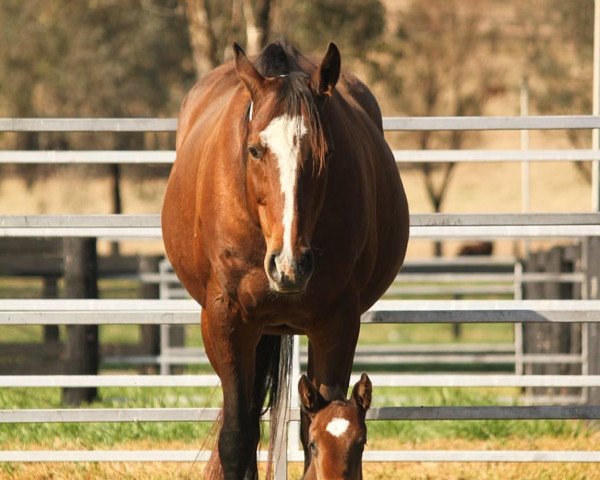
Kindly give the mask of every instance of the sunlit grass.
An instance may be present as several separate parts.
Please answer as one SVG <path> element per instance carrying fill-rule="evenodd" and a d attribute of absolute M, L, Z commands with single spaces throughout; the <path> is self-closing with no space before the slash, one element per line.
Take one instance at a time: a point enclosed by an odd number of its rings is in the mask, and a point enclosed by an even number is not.
<path fill-rule="evenodd" d="M 0 448 L 15 449 L 34 445 L 46 448 L 54 448 L 57 442 L 75 443 L 79 448 L 106 447 L 128 441 L 146 440 L 153 442 L 171 441 L 196 442 L 208 437 L 212 428 L 209 422 L 128 422 L 124 423 L 90 423 L 0 424 Z M 552 437 L 577 438 L 588 435 L 591 431 L 584 422 L 572 420 L 538 420 L 532 421 L 502 420 L 481 421 L 369 421 L 369 440 L 376 442 L 399 439 L 405 442 L 420 442 L 438 439 L 495 440 L 517 436 L 523 438 Z M 99 388 L 100 399 L 89 408 L 159 408 L 168 407 L 203 408 L 220 406 L 222 399 L 220 388 L 149 388 L 130 387 L 126 388 Z M 407 388 L 380 388 L 374 387 L 373 406 L 438 406 L 499 405 L 498 392 L 493 389 Z M 0 390 L 0 408 L 5 409 L 61 408 L 61 391 L 57 388 L 25 389 L 17 388 Z M 512 403 L 516 403 L 516 390 L 503 389 L 502 394 L 514 394 Z"/>

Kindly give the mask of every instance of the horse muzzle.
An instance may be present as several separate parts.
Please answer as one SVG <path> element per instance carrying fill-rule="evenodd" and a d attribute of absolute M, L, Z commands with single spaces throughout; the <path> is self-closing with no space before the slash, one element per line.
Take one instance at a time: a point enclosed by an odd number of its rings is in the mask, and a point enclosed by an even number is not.
<path fill-rule="evenodd" d="M 295 294 L 304 292 L 313 273 L 314 269 L 314 255 L 311 249 L 307 248 L 302 248 L 298 256 L 293 256 L 288 254 L 284 254 L 280 251 L 275 251 L 268 253 L 265 259 L 265 268 L 271 289 L 276 292 L 284 294 Z"/>

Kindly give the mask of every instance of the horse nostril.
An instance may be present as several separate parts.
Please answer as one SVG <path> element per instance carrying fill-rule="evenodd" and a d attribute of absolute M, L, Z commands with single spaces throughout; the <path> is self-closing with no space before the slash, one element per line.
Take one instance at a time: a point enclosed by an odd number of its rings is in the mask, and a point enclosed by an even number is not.
<path fill-rule="evenodd" d="M 272 252 L 269 258 L 268 265 L 268 271 L 271 277 L 275 280 L 278 278 L 278 271 L 276 261 L 279 252 Z"/>
<path fill-rule="evenodd" d="M 299 259 L 298 266 L 300 271 L 304 276 L 308 276 L 313 272 L 314 266 L 314 255 L 311 249 L 304 251 Z"/>

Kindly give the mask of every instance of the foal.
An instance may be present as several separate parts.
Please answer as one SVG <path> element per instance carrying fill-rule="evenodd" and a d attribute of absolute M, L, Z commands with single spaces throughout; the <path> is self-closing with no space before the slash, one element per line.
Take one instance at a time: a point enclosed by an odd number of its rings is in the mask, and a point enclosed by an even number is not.
<path fill-rule="evenodd" d="M 336 400 L 327 402 L 312 383 L 303 375 L 299 382 L 299 392 L 302 409 L 310 416 L 312 421 L 309 429 L 308 450 L 305 454 L 305 467 L 304 480 L 362 480 L 362 456 L 367 437 L 367 429 L 365 421 L 366 412 L 370 407 L 372 392 L 372 385 L 367 373 L 362 373 L 360 380 L 355 384 L 350 400 Z"/>

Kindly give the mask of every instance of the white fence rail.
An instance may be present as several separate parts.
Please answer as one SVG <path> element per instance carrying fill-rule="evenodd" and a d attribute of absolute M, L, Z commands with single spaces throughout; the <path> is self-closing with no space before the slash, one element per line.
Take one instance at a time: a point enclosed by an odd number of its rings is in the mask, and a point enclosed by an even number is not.
<path fill-rule="evenodd" d="M 575 213 L 573 214 L 421 214 L 411 215 L 411 238 L 431 239 L 450 238 L 572 238 L 595 236 L 600 236 L 600 213 Z M 141 238 L 161 238 L 160 215 L 146 214 L 130 215 L 0 215 L 0 237 L 30 237 L 34 236 L 53 237 Z"/>
<path fill-rule="evenodd" d="M 572 149 L 502 150 L 485 150 L 481 149 L 469 150 L 438 150 L 393 150 L 395 161 L 402 163 L 481 162 L 556 162 L 573 161 L 578 162 L 600 160 L 600 153 L 592 149 Z M 76 150 L 58 151 L 54 150 L 32 151 L 18 151 L 6 150 L 0 152 L 0 164 L 153 164 L 172 164 L 175 159 L 175 151 L 170 150 L 148 151 L 130 151 L 96 150 L 92 151 Z"/>
<path fill-rule="evenodd" d="M 379 300 L 362 318 L 362 323 L 401 323 L 405 324 L 436 323 L 577 323 L 600 322 L 600 300 L 394 300 Z M 0 299 L 0 324 L 8 325 L 71 324 L 170 324 L 198 324 L 200 308 L 194 300 L 88 300 L 84 299 L 12 300 Z"/>
<path fill-rule="evenodd" d="M 365 323 L 575 322 L 600 322 L 600 301 L 487 301 L 483 300 L 421 301 L 380 301 L 362 318 Z M 196 324 L 199 320 L 199 306 L 190 300 L 34 300 L 0 300 L 0 325 L 47 324 Z M 560 215 L 412 215 L 411 234 L 413 238 L 563 238 L 600 236 L 600 214 L 581 214 Z M 13 216 L 0 216 L 0 236 L 26 237 L 31 236 L 91 236 L 107 238 L 160 238 L 160 223 L 157 215 Z M 541 117 L 480 117 L 384 118 L 384 128 L 388 131 L 453 130 L 591 129 L 600 128 L 600 116 L 545 116 Z M 599 405 L 527 407 L 502 406 L 486 407 L 395 407 L 374 409 L 368 413 L 370 419 L 483 419 L 600 418 Z M 600 375 L 559 376 L 473 375 L 420 375 L 371 375 L 375 386 L 430 387 L 600 387 Z M 202 421 L 215 419 L 216 409 L 59 409 L 55 410 L 0 410 L 0 422 Z M 364 461 L 505 462 L 600 462 L 600 451 L 366 451 Z M 154 376 L 33 376 L 0 376 L 0 388 L 99 386 L 150 386 L 213 387 L 217 385 L 217 377 L 204 375 Z M 403 162 L 590 161 L 600 158 L 596 149 L 565 149 L 561 150 L 464 150 L 394 151 L 396 161 Z M 0 119 L 0 132 L 173 132 L 176 127 L 175 119 Z M 209 453 L 194 451 L 108 451 L 0 451 L 0 461 L 21 462 L 78 461 L 206 461 Z M 173 151 L 53 151 L 31 152 L 0 151 L 0 163 L 171 163 L 175 157 Z M 303 461 L 301 452 L 293 450 L 288 453 L 288 461 Z M 292 409 L 292 418 L 297 420 L 298 410 Z"/>
<path fill-rule="evenodd" d="M 600 452 L 592 451 L 523 451 L 515 450 L 493 451 L 442 450 L 430 451 L 417 450 L 397 451 L 381 451 L 366 451 L 363 455 L 363 462 L 518 462 L 537 462 L 556 463 L 560 462 L 579 463 L 595 463 L 600 462 Z M 211 453 L 206 451 L 164 450 L 123 451 L 119 450 L 71 451 L 37 451 L 0 451 L 0 461 L 25 463 L 40 462 L 180 462 L 191 463 L 208 461 Z M 304 462 L 303 452 L 295 451 L 288 454 L 288 462 Z M 267 457 L 266 452 L 259 452 L 258 461 L 266 461 Z"/>
<path fill-rule="evenodd" d="M 464 130 L 537 130 L 592 129 L 600 128 L 600 116 L 588 115 L 550 115 L 546 116 L 530 116 L 446 117 L 442 116 L 434 117 L 384 117 L 383 126 L 385 131 Z M 0 131 L 15 132 L 155 132 L 176 131 L 176 119 L 169 118 L 16 118 L 0 118 Z"/>

